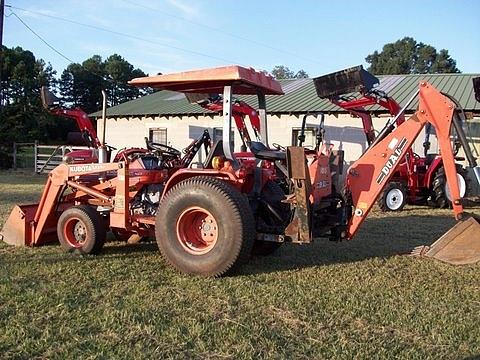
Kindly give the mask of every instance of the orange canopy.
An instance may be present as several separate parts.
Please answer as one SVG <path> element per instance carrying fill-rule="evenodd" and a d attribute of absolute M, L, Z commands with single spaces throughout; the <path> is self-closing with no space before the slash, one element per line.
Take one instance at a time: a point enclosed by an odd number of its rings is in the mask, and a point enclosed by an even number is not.
<path fill-rule="evenodd" d="M 146 86 L 166 90 L 190 93 L 223 93 L 223 86 L 230 85 L 234 86 L 233 94 L 253 95 L 257 93 L 257 89 L 262 90 L 265 95 L 282 95 L 283 91 L 279 83 L 270 76 L 250 68 L 246 68 L 239 66 L 227 66 L 214 68 L 182 72 L 162 75 L 144 77 L 132 79 L 129 84 L 137 86 Z"/>

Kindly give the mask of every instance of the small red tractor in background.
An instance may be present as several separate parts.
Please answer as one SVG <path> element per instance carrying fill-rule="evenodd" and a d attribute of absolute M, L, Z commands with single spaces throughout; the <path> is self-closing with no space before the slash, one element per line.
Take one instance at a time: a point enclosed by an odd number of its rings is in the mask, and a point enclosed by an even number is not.
<path fill-rule="evenodd" d="M 167 145 L 152 142 L 147 138 L 145 138 L 146 148 L 133 147 L 120 149 L 112 159 L 111 155 L 116 148 L 105 144 L 106 121 L 106 95 L 103 91 L 104 104 L 103 109 L 103 126 L 102 141 L 98 138 L 97 133 L 88 116 L 81 108 L 69 108 L 62 106 L 60 98 L 58 98 L 45 87 L 41 87 L 41 96 L 43 107 L 50 113 L 56 116 L 70 118 L 76 121 L 78 127 L 83 141 L 89 148 L 88 150 L 75 150 L 67 153 L 63 161 L 68 164 L 85 164 L 103 162 L 109 162 L 130 161 L 135 159 L 142 155 L 149 155 L 152 151 L 161 152 L 163 157 L 167 159 L 170 167 L 185 167 L 189 166 L 200 148 L 204 145 L 206 153 L 211 145 L 211 141 L 210 136 L 207 130 L 205 131 L 186 148 L 183 151 L 183 157 L 181 152 Z"/>
<path fill-rule="evenodd" d="M 352 239 L 423 127 L 429 123 L 436 128 L 448 181 L 453 200 L 453 210 L 458 223 L 432 246 L 419 249 L 420 254 L 456 264 L 474 263 L 480 260 L 480 225 L 463 211 L 450 136 L 451 124 L 464 136 L 455 111 L 455 104 L 426 82 L 421 82 L 419 90 L 397 116 L 403 113 L 406 107 L 419 94 L 419 109 L 411 118 L 398 125 L 395 118 L 391 120 L 366 151 L 348 170 L 343 184 L 336 183 L 332 165 L 339 161 L 330 146 L 321 143 L 313 156 L 300 146 L 289 146 L 284 151 L 270 148 L 266 131 L 266 95 L 282 95 L 282 89 L 278 82 L 262 73 L 237 66 L 217 68 L 133 79 L 130 84 L 170 90 L 211 98 L 211 94 L 222 94 L 223 139 L 210 147 L 202 167 L 192 168 L 188 162 L 182 163 L 174 149 L 150 145 L 150 151 L 119 162 L 82 164 L 61 164 L 50 173 L 39 204 L 15 206 L 2 231 L 3 241 L 17 245 L 36 246 L 57 238 L 66 251 L 92 254 L 101 252 L 107 229 L 155 237 L 161 254 L 168 263 L 182 272 L 205 276 L 220 276 L 243 264 L 254 252 L 269 253 L 286 241 L 303 244 L 322 238 L 339 241 Z M 254 157 L 237 158 L 231 144 L 232 119 L 235 112 L 232 93 L 258 95 L 259 138 L 245 143 Z M 480 171 L 464 137 L 460 138 L 470 164 L 480 183 Z M 287 195 L 278 186 L 279 172 L 285 171 L 288 184 Z M 245 116 L 237 117 L 242 128 Z"/>
<path fill-rule="evenodd" d="M 87 163 L 98 162 L 98 153 L 97 149 L 101 146 L 100 140 L 99 140 L 95 129 L 87 114 L 81 108 L 73 108 L 73 109 L 62 107 L 59 99 L 44 86 L 41 87 L 41 98 L 44 109 L 51 114 L 56 116 L 69 118 L 75 120 L 80 131 L 81 137 L 83 141 L 89 148 L 88 150 L 76 150 L 72 151 L 65 156 L 64 161 L 70 163 Z"/>
<path fill-rule="evenodd" d="M 428 153 L 430 146 L 429 138 L 434 128 L 428 123 L 425 128 L 424 151 L 423 156 L 416 154 L 411 147 L 407 150 L 403 160 L 380 196 L 378 202 L 381 209 L 385 211 L 401 211 L 406 204 L 417 205 L 427 205 L 443 208 L 450 206 L 452 199 L 446 181 L 446 176 L 441 154 Z M 379 84 L 379 79 L 364 70 L 362 66 L 358 66 L 315 78 L 314 81 L 318 96 L 324 98 L 362 120 L 363 128 L 368 146 L 372 144 L 376 136 L 372 120 L 371 114 L 365 107 L 377 105 L 389 111 L 392 116 L 396 117 L 396 125 L 402 124 L 405 120 L 404 113 L 397 117 L 401 109 L 400 105 L 383 91 L 376 89 L 375 85 Z M 468 178 L 466 169 L 458 162 L 456 166 L 461 198 L 468 193 Z M 464 161 L 465 158 L 457 156 L 461 144 L 455 139 L 454 144 L 454 153 L 456 161 Z"/>
<path fill-rule="evenodd" d="M 41 98 L 44 109 L 53 115 L 61 117 L 74 119 L 80 131 L 80 135 L 83 143 L 87 145 L 89 149 L 75 150 L 68 152 L 64 157 L 63 162 L 68 163 L 83 164 L 110 161 L 112 153 L 117 148 L 105 144 L 105 134 L 106 124 L 104 121 L 102 141 L 98 138 L 97 133 L 88 115 L 80 107 L 70 108 L 63 106 L 61 100 L 52 93 L 44 86 L 41 87 Z M 134 147 L 122 149 L 118 151 L 112 161 L 116 162 L 138 153 L 148 153 L 147 149 Z M 104 109 L 103 113 L 105 113 L 106 101 L 106 95 L 103 91 L 104 102 Z"/>

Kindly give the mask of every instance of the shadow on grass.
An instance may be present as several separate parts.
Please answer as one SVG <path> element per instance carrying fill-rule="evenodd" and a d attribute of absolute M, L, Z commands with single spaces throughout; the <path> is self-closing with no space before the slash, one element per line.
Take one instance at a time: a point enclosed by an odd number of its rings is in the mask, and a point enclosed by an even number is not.
<path fill-rule="evenodd" d="M 98 256 L 102 257 L 103 256 L 107 256 L 111 257 L 117 255 L 124 255 L 128 256 L 130 254 L 146 254 L 152 252 L 158 252 L 158 247 L 155 241 L 143 241 L 137 244 L 131 244 L 120 242 L 111 243 L 111 244 L 104 247 L 102 251 Z"/>
<path fill-rule="evenodd" d="M 455 224 L 455 220 L 451 216 L 427 215 L 408 215 L 404 213 L 400 215 L 370 218 L 365 221 L 364 225 L 355 238 L 351 241 L 339 242 L 331 242 L 325 239 L 319 239 L 308 245 L 285 244 L 276 252 L 269 256 L 252 258 L 248 264 L 239 268 L 233 275 L 244 275 L 280 271 L 331 264 L 357 262 L 373 258 L 386 258 L 398 255 L 407 254 L 415 247 L 421 245 L 429 245 L 435 241 Z M 131 245 L 122 243 L 115 243 L 105 247 L 100 257 L 127 256 L 134 254 L 145 255 L 150 252 L 158 255 L 158 249 L 155 241 Z"/>
<path fill-rule="evenodd" d="M 455 224 L 454 220 L 451 216 L 413 215 L 408 215 L 404 213 L 400 215 L 380 217 L 374 217 L 367 219 L 356 237 L 351 241 L 339 242 L 331 242 L 325 239 L 318 239 L 309 245 L 285 244 L 272 255 L 264 257 L 254 257 L 245 265 L 239 268 L 233 275 L 247 275 L 282 271 L 333 264 L 350 263 L 376 258 L 387 258 L 408 253 L 415 247 L 421 245 L 430 245 Z M 148 241 L 137 244 L 130 244 L 119 242 L 108 243 L 104 248 L 101 254 L 93 256 L 79 256 L 75 254 L 64 254 L 59 251 L 52 251 L 55 244 L 50 245 L 43 254 L 35 259 L 42 262 L 64 262 L 77 261 L 81 259 L 89 261 L 99 261 L 111 259 L 132 257 L 159 256 L 157 245 L 155 241 Z"/>
<path fill-rule="evenodd" d="M 254 258 L 251 262 L 237 272 L 238 275 L 245 275 L 281 271 L 332 264 L 351 263 L 374 258 L 388 258 L 393 256 L 409 254 L 412 249 L 420 245 L 430 245 L 453 226 L 455 222 L 451 216 L 430 216 L 409 215 L 405 216 L 399 216 L 370 218 L 366 220 L 362 228 L 353 240 L 338 243 L 329 241 L 325 239 L 319 239 L 308 245 L 285 244 L 271 256 Z"/>
<path fill-rule="evenodd" d="M 96 255 L 83 255 L 79 253 L 65 253 L 61 248 L 57 241 L 52 243 L 48 243 L 36 248 L 26 247 L 15 247 L 2 243 L 0 250 L 0 264 L 3 265 L 18 263 L 20 257 L 24 262 L 27 257 L 30 265 L 38 263 L 45 264 L 73 263 L 79 261 L 97 262 L 107 260 L 126 259 L 129 257 L 133 258 L 153 256 L 159 255 L 158 248 L 156 242 L 144 242 L 137 244 L 130 244 L 118 242 L 107 243 L 100 254 Z"/>

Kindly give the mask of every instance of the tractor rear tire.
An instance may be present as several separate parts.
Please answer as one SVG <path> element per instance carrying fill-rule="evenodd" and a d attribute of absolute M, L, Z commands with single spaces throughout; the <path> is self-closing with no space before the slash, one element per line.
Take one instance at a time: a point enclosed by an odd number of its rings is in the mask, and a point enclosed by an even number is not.
<path fill-rule="evenodd" d="M 447 185 L 445 170 L 443 166 L 436 171 L 434 176 L 432 188 L 432 194 L 431 199 L 435 207 L 442 208 L 448 208 L 452 206 L 451 202 L 448 198 L 446 189 Z M 461 176 L 464 180 L 465 188 L 464 196 L 467 196 L 469 191 L 467 170 L 460 165 L 456 163 L 456 170 L 457 174 Z"/>
<path fill-rule="evenodd" d="M 286 196 L 280 185 L 272 181 L 268 181 L 264 186 L 260 195 L 261 199 L 261 203 L 256 218 L 261 231 L 262 225 L 271 226 L 276 226 L 287 227 L 290 214 L 290 208 L 288 204 L 282 202 L 282 200 L 286 199 Z M 258 240 L 256 240 L 253 245 L 252 254 L 254 256 L 267 256 L 273 254 L 277 249 L 281 247 L 283 243 Z M 268 203 L 283 220 L 275 219 L 263 203 Z M 285 231 L 280 231 L 279 233 L 283 233 Z"/>
<path fill-rule="evenodd" d="M 161 201 L 156 218 L 156 226 L 155 233 L 158 246 L 164 258 L 168 263 L 181 272 L 208 277 L 218 277 L 224 275 L 249 259 L 255 236 L 255 221 L 247 197 L 227 182 L 211 177 L 202 177 L 198 176 L 182 181 L 173 187 Z"/>
<path fill-rule="evenodd" d="M 406 187 L 403 182 L 392 181 L 388 183 L 388 184 L 382 192 L 378 201 L 378 204 L 381 210 L 385 212 L 388 211 L 402 211 L 407 201 L 407 196 Z"/>
<path fill-rule="evenodd" d="M 67 252 L 77 252 L 83 254 L 97 254 L 102 250 L 106 237 L 106 231 L 104 221 L 100 214 L 92 207 L 85 205 L 79 205 L 65 210 L 60 217 L 57 224 L 57 235 L 62 248 Z"/>

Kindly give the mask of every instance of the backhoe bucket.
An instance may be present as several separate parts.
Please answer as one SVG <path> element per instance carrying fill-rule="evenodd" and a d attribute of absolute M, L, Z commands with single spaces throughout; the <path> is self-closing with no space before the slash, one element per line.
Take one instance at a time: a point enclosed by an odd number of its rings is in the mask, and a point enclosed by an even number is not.
<path fill-rule="evenodd" d="M 416 247 L 410 255 L 434 258 L 443 262 L 456 265 L 474 264 L 480 261 L 480 224 L 473 216 L 459 222 L 430 246 L 422 246 Z"/>

